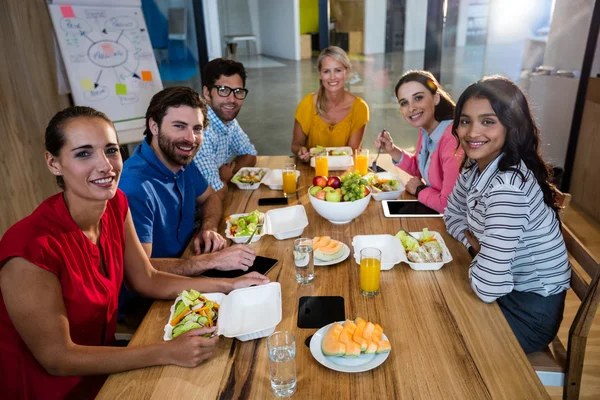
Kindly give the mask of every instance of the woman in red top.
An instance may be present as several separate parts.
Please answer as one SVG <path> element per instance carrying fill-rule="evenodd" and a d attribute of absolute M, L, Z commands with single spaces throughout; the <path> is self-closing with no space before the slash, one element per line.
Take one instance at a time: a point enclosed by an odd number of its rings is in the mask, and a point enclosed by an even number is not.
<path fill-rule="evenodd" d="M 201 335 L 214 332 L 215 328 L 195 329 L 170 342 L 131 348 L 108 347 L 113 343 L 116 324 L 118 295 L 124 271 L 133 289 L 146 297 L 167 299 L 176 297 L 181 290 L 193 288 L 203 292 L 226 292 L 239 287 L 267 283 L 267 278 L 255 272 L 233 280 L 183 277 L 158 271 L 152 267 L 136 235 L 125 195 L 117 187 L 122 166 L 117 137 L 113 124 L 104 114 L 87 107 L 72 107 L 58 113 L 50 122 L 46 131 L 46 163 L 64 191 L 45 200 L 33 213 L 10 228 L 0 242 L 0 391 L 5 399 L 34 399 L 93 398 L 103 383 L 106 374 L 155 365 L 172 364 L 189 367 L 195 366 L 214 355 L 218 338 L 206 338 Z"/>

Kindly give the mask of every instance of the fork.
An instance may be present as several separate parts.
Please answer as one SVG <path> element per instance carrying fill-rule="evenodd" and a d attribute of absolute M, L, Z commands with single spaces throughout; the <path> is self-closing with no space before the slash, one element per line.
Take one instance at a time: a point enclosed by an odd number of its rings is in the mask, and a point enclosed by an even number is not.
<path fill-rule="evenodd" d="M 404 229 L 403 228 L 399 228 L 399 231 L 403 231 L 405 233 L 409 236 L 418 241 L 418 239 L 414 237 L 414 236 Z"/>
<path fill-rule="evenodd" d="M 257 232 L 259 230 L 261 230 L 264 224 L 262 223 L 258 223 L 254 231 L 252 233 L 249 238 L 244 244 L 245 245 L 249 245 L 251 242 L 254 236 Z"/>
<path fill-rule="evenodd" d="M 377 172 L 377 161 L 379 156 L 381 152 L 381 143 L 378 149 L 377 155 L 371 166 L 371 170 L 374 172 Z M 385 129 L 381 132 L 385 131 Z"/>

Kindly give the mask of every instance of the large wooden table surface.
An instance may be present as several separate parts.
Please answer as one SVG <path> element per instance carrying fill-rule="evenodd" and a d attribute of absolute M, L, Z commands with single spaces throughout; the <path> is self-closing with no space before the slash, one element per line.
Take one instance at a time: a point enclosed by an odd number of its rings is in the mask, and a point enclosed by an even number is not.
<path fill-rule="evenodd" d="M 367 209 L 360 217 L 345 225 L 334 225 L 317 215 L 306 196 L 315 171 L 306 165 L 299 165 L 300 175 L 298 197 L 289 203 L 304 205 L 310 222 L 301 236 L 310 237 L 328 235 L 351 246 L 353 236 L 360 234 L 395 234 L 401 226 L 409 231 L 418 231 L 425 227 L 442 234 L 454 260 L 438 271 L 413 271 L 405 264 L 398 264 L 391 270 L 381 272 L 381 294 L 370 299 L 359 294 L 359 267 L 351 256 L 345 261 L 333 266 L 315 266 L 316 277 L 313 284 L 304 286 L 296 284 L 291 239 L 280 241 L 268 235 L 252 245 L 259 255 L 280 259 L 278 264 L 268 274 L 269 279 L 281 283 L 283 318 L 276 330 L 293 331 L 296 336 L 297 398 L 310 399 L 366 398 L 451 399 L 528 399 L 549 398 L 497 305 L 484 303 L 475 296 L 468 283 L 468 267 L 470 258 L 464 247 L 445 232 L 443 220 L 439 218 L 388 219 L 384 217 L 380 203 L 372 200 Z M 190 369 L 173 366 L 154 367 L 111 375 L 100 392 L 98 399 L 219 399 L 242 398 L 259 399 L 274 398 L 270 386 L 266 339 L 243 342 L 222 337 L 216 357 L 196 368 Z M 379 323 L 392 344 L 391 355 L 382 365 L 371 371 L 353 374 L 333 371 L 318 363 L 303 342 L 317 330 L 296 328 L 299 297 L 328 295 L 343 296 L 347 318 L 359 317 Z M 171 302 L 156 300 L 129 345 L 138 346 L 162 341 L 163 328 L 168 318 Z M 224 215 L 251 211 L 258 208 L 264 212 L 273 207 L 257 207 L 258 198 L 280 196 L 281 192 L 273 191 L 264 185 L 257 191 L 241 191 L 231 186 Z M 258 166 L 280 168 L 287 157 L 259 157 Z M 389 171 L 400 172 L 391 166 L 389 157 L 380 156 L 380 164 Z"/>

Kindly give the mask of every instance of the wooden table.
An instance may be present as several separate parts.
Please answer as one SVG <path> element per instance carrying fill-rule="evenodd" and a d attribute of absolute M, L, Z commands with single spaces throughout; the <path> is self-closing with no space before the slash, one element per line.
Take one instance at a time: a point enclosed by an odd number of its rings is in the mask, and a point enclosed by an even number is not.
<path fill-rule="evenodd" d="M 482 303 L 471 290 L 468 280 L 469 255 L 463 246 L 446 233 L 442 218 L 389 219 L 384 217 L 380 203 L 372 200 L 366 211 L 358 218 L 346 225 L 333 225 L 318 215 L 310 204 L 307 194 L 314 172 L 310 167 L 300 164 L 299 197 L 289 204 L 304 204 L 310 224 L 304 231 L 303 236 L 312 237 L 326 234 L 351 246 L 353 236 L 360 234 L 395 234 L 401 226 L 409 231 L 417 231 L 425 227 L 441 233 L 454 259 L 438 271 L 413 271 L 404 263 L 381 273 L 381 294 L 372 298 L 363 297 L 359 292 L 359 267 L 351 256 L 342 263 L 332 266 L 315 267 L 316 275 L 313 285 L 301 286 L 296 283 L 291 239 L 280 241 L 268 235 L 252 245 L 258 254 L 279 259 L 279 264 L 268 273 L 269 278 L 282 284 L 283 319 L 276 329 L 292 331 L 296 334 L 297 398 L 308 399 L 368 398 L 451 399 L 528 399 L 549 398 L 545 389 L 541 384 L 497 305 Z M 273 398 L 270 386 L 266 339 L 243 342 L 222 338 L 216 357 L 194 369 L 171 366 L 153 367 L 109 376 L 97 399 L 223 399 L 238 398 L 261 399 Z M 312 295 L 335 295 L 345 297 L 346 318 L 361 317 L 381 324 L 392 345 L 391 355 L 382 365 L 371 371 L 354 374 L 337 372 L 320 365 L 303 342 L 317 329 L 300 329 L 296 327 L 299 297 Z M 171 302 L 156 300 L 129 346 L 138 346 L 161 341 Z M 241 191 L 232 187 L 225 209 L 225 215 L 252 211 L 257 208 L 258 198 L 279 196 L 282 192 L 273 192 L 264 185 L 257 191 Z M 279 168 L 288 157 L 259 157 L 258 166 Z M 393 172 L 389 158 L 381 156 L 383 167 Z M 270 207 L 260 207 L 260 211 L 267 211 Z"/>

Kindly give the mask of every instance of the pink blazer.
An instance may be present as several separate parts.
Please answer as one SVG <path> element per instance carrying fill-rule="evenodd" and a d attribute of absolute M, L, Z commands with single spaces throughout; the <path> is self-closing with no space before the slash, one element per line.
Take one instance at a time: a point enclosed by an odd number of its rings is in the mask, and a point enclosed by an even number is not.
<path fill-rule="evenodd" d="M 459 170 L 464 154 L 462 148 L 457 149 L 457 141 L 452 134 L 452 124 L 450 124 L 443 133 L 434 152 L 430 156 L 430 163 L 428 173 L 429 187 L 420 191 L 418 198 L 420 202 L 437 211 L 443 214 L 447 204 L 448 197 L 452 191 L 459 175 Z M 396 165 L 409 174 L 417 177 L 422 178 L 418 165 L 418 158 L 422 145 L 422 139 L 424 132 L 420 130 L 415 155 L 405 152 L 401 162 Z"/>

